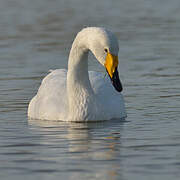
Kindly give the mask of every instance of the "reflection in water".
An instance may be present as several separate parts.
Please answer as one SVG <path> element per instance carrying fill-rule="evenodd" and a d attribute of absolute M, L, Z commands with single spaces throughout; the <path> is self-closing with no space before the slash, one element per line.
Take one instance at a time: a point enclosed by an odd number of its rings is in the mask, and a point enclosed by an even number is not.
<path fill-rule="evenodd" d="M 32 130 L 32 133 L 41 133 L 41 138 L 40 143 L 49 144 L 53 147 L 53 143 L 56 141 L 56 146 L 61 147 L 61 140 L 64 139 L 67 143 L 68 153 L 65 153 L 64 156 L 68 156 L 69 159 L 71 159 L 71 164 L 67 166 L 67 170 L 72 171 L 72 169 L 76 169 L 76 178 L 80 178 L 79 177 L 84 170 L 88 174 L 93 171 L 92 177 L 100 177 L 106 179 L 117 179 L 117 176 L 120 176 L 121 172 L 120 166 L 121 166 L 120 156 L 121 142 L 121 138 L 120 134 L 122 130 L 123 126 L 124 120 L 115 120 L 106 122 L 90 123 L 71 123 L 39 120 L 33 119 L 28 120 L 30 130 Z M 51 142 L 52 136 L 53 136 L 53 142 Z M 75 178 L 73 173 L 72 178 Z M 59 139 L 59 144 L 57 142 Z"/>

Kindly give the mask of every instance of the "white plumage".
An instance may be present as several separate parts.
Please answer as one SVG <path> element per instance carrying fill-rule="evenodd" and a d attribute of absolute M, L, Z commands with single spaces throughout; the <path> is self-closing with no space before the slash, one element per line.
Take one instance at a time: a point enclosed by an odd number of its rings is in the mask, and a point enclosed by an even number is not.
<path fill-rule="evenodd" d="M 122 118 L 126 117 L 124 102 L 122 94 L 116 91 L 113 87 L 109 78 L 110 77 L 104 77 L 103 73 L 91 71 L 88 72 L 88 64 L 87 62 L 89 49 L 93 53 L 99 62 L 104 66 L 105 61 L 106 57 L 106 53 L 103 49 L 108 49 L 108 51 L 115 55 L 118 55 L 118 45 L 117 40 L 114 35 L 110 32 L 102 28 L 90 27 L 92 28 L 86 28 L 79 32 L 74 41 L 71 50 L 69 58 L 68 68 L 68 72 L 64 69 L 58 69 L 53 71 L 44 78 L 39 89 L 37 94 L 31 101 L 28 108 L 28 114 L 29 118 L 52 120 L 72 121 L 76 122 L 85 121 L 93 121 L 108 120 L 114 118 Z"/>

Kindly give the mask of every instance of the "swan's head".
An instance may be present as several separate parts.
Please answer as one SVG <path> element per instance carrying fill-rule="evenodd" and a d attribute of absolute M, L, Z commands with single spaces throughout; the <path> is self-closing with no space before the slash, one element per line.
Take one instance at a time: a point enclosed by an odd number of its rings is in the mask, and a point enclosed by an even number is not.
<path fill-rule="evenodd" d="M 118 70 L 118 54 L 119 48 L 118 41 L 114 34 L 111 32 L 103 28 L 91 27 L 89 27 L 84 29 L 80 32 L 83 34 L 83 37 L 87 45 L 87 49 L 91 50 L 94 55 L 99 62 L 105 67 L 108 74 L 115 89 L 119 92 L 123 91 L 122 90 L 122 85 L 119 78 Z"/>

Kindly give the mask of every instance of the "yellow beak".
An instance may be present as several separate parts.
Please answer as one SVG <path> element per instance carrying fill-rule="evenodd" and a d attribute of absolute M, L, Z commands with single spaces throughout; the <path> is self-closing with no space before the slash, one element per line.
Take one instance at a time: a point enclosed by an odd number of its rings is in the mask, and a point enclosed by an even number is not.
<path fill-rule="evenodd" d="M 118 56 L 115 56 L 111 54 L 108 51 L 106 58 L 105 63 L 104 65 L 107 71 L 107 73 L 108 73 L 112 83 L 115 89 L 119 92 L 121 92 L 123 88 L 122 87 L 121 80 L 120 82 L 118 71 L 117 69 L 118 65 Z"/>
<path fill-rule="evenodd" d="M 115 56 L 108 52 L 106 58 L 104 66 L 105 66 L 108 73 L 110 77 L 111 78 L 112 78 L 116 68 L 117 68 L 118 64 L 118 56 Z"/>

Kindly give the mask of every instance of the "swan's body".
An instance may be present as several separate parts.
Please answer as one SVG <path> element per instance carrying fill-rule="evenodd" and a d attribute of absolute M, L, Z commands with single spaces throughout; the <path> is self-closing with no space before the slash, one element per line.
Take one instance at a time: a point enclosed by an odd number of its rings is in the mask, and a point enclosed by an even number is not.
<path fill-rule="evenodd" d="M 126 117 L 123 98 L 121 94 L 117 91 L 122 91 L 118 80 L 117 63 L 116 59 L 118 52 L 118 45 L 117 40 L 112 33 L 102 28 L 95 28 L 86 28 L 79 32 L 74 41 L 70 53 L 68 67 L 68 71 L 64 69 L 58 69 L 53 71 L 44 78 L 36 96 L 31 101 L 28 108 L 28 116 L 32 118 L 41 119 L 52 120 L 75 121 L 75 122 L 82 121 L 89 121 L 108 120 L 114 118 L 121 118 Z M 101 73 L 91 71 L 88 73 L 88 51 L 91 50 L 99 62 L 105 66 L 116 90 L 112 87 L 110 80 Z M 109 57 L 111 62 L 115 56 L 115 61 L 109 63 Z M 108 51 L 104 52 L 104 47 Z"/>

